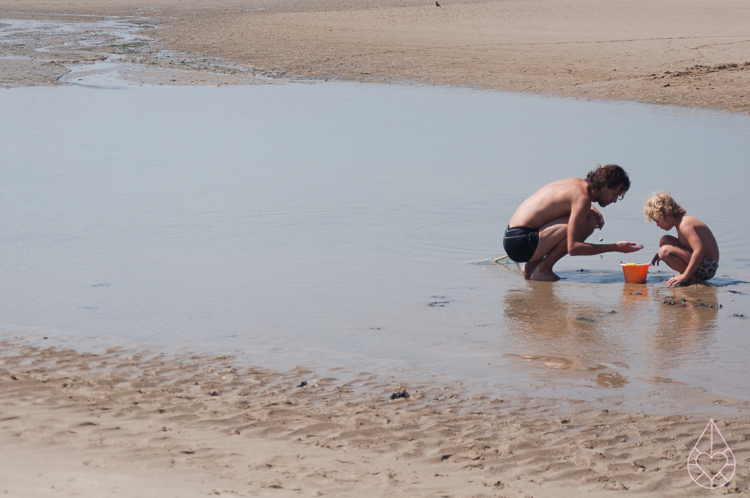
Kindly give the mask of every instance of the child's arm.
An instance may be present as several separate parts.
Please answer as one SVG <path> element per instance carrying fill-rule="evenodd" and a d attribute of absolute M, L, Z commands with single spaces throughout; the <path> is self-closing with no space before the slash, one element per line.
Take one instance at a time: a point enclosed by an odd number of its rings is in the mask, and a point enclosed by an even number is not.
<path fill-rule="evenodd" d="M 691 258 L 684 272 L 672 278 L 668 281 L 668 285 L 673 286 L 677 286 L 691 278 L 700 264 L 704 256 L 704 246 L 702 240 L 691 223 L 685 226 L 681 226 L 680 231 L 687 241 L 692 251 Z"/>

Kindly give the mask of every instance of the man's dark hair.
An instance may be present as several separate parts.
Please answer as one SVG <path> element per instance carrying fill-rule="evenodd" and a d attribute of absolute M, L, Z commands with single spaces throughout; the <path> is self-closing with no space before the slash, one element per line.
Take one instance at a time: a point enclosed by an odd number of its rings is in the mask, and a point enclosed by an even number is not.
<path fill-rule="evenodd" d="M 609 164 L 611 165 L 599 166 L 597 169 L 590 171 L 586 177 L 586 180 L 591 190 L 600 190 L 607 187 L 613 190 L 618 188 L 622 184 L 624 187 L 619 197 L 621 200 L 630 187 L 630 182 L 628 174 L 619 165 Z"/>

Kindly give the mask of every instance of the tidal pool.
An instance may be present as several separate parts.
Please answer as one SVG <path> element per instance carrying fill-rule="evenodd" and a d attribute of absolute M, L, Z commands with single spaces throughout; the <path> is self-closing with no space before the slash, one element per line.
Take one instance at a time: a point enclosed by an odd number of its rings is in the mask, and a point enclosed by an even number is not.
<path fill-rule="evenodd" d="M 58 343 L 156 344 L 171 347 L 228 351 L 266 367 L 333 367 L 391 375 L 436 375 L 478 383 L 489 389 L 517 388 L 555 396 L 597 398 L 614 392 L 641 395 L 676 382 L 750 399 L 747 331 L 750 317 L 747 188 L 750 178 L 750 117 L 640 105 L 564 100 L 461 89 L 333 83 L 231 87 L 16 88 L 0 91 L 0 272 L 0 326 L 5 336 L 48 337 Z M 669 290 L 663 280 L 674 273 L 664 267 L 651 273 L 647 285 L 625 284 L 619 267 L 623 254 L 564 259 L 557 267 L 565 280 L 556 284 L 524 282 L 516 267 L 486 263 L 502 253 L 502 232 L 518 203 L 548 181 L 582 175 L 605 163 L 618 163 L 629 172 L 633 185 L 625 200 L 603 210 L 607 226 L 593 236 L 608 242 L 630 240 L 647 246 L 627 261 L 650 262 L 663 231 L 642 221 L 642 202 L 654 190 L 669 190 L 691 213 L 710 224 L 723 251 L 716 287 Z"/>

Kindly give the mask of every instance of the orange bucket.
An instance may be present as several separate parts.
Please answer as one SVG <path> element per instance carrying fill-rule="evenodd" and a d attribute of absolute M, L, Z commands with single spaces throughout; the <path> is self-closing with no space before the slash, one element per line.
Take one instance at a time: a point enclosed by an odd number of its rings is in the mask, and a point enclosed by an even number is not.
<path fill-rule="evenodd" d="M 645 283 L 650 265 L 649 263 L 642 264 L 630 263 L 620 263 L 624 273 L 625 282 L 630 283 Z"/>

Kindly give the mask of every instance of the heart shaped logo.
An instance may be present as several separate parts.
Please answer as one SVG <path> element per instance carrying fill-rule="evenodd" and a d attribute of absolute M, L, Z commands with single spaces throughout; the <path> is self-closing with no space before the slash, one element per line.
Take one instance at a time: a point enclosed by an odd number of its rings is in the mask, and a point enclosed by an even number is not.
<path fill-rule="evenodd" d="M 710 455 L 707 453 L 700 453 L 697 455 L 696 462 L 700 470 L 710 476 L 718 476 L 728 464 L 728 459 L 726 454 L 720 452 Z"/>
<path fill-rule="evenodd" d="M 696 484 L 707 489 L 714 489 L 727 485 L 734 475 L 736 463 L 733 453 L 724 439 L 713 420 L 710 420 L 688 457 L 687 465 L 690 476 Z"/>

